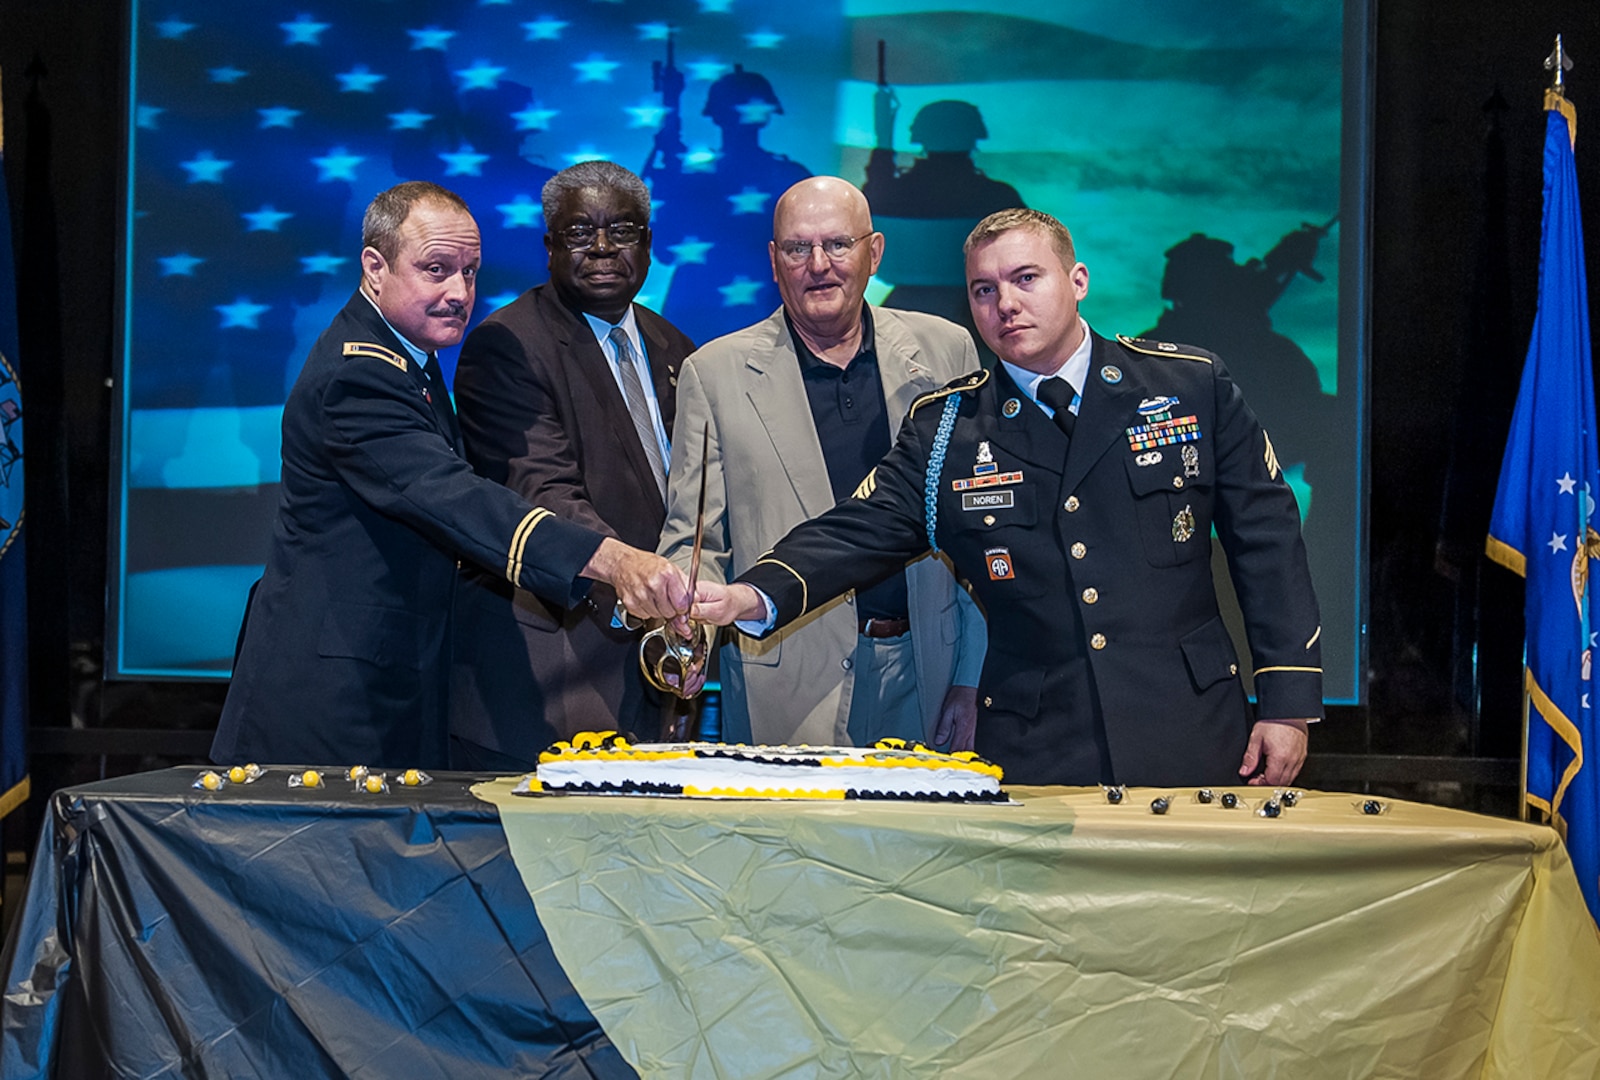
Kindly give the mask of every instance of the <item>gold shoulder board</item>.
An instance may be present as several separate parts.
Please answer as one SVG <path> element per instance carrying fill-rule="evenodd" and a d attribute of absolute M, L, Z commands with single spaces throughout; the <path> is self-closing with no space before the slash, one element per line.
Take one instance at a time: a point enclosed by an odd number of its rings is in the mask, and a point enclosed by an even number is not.
<path fill-rule="evenodd" d="M 912 403 L 908 415 L 914 415 L 918 408 L 924 404 L 942 399 L 954 393 L 978 390 L 988 379 L 991 373 L 987 370 L 980 370 L 964 376 L 937 390 L 921 395 Z"/>
<path fill-rule="evenodd" d="M 1177 358 L 1211 364 L 1211 357 L 1185 352 L 1177 345 L 1167 342 L 1160 342 L 1134 338 L 1119 334 L 1116 339 L 1123 346 L 1139 353 L 1164 358 Z"/>
<path fill-rule="evenodd" d="M 407 370 L 407 358 L 385 347 L 373 343 L 361 342 L 345 342 L 343 346 L 344 357 L 358 356 L 379 359 L 391 364 L 403 372 Z"/>

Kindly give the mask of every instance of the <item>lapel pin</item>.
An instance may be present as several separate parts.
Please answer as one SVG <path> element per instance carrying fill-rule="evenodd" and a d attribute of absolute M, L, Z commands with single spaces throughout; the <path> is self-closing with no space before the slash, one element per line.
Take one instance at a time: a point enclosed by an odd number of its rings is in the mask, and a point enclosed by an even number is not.
<path fill-rule="evenodd" d="M 1019 398 L 1010 398 L 1003 403 L 1002 413 L 1005 418 L 1015 418 L 1019 413 L 1021 407 Z"/>
<path fill-rule="evenodd" d="M 1100 374 L 1104 382 L 1113 385 L 1120 383 L 1123 376 L 1119 368 L 1113 365 L 1107 365 L 1101 369 Z"/>

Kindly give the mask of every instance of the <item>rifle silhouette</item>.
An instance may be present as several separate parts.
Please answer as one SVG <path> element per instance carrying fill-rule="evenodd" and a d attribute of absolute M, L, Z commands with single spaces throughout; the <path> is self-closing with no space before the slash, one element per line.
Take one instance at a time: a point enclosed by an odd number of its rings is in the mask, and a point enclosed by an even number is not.
<path fill-rule="evenodd" d="M 893 152 L 893 136 L 894 124 L 899 106 L 898 98 L 887 79 L 886 68 L 886 41 L 880 38 L 877 43 L 877 87 L 874 98 L 874 124 L 876 148 Z"/>
<path fill-rule="evenodd" d="M 1261 259 L 1251 259 L 1245 267 L 1262 274 L 1269 283 L 1270 297 L 1266 299 L 1266 306 L 1273 304 L 1297 275 L 1303 275 L 1314 282 L 1321 283 L 1326 279 L 1313 266 L 1320 242 L 1338 221 L 1337 213 L 1321 226 L 1303 222 L 1299 228 L 1288 233 Z"/>
<path fill-rule="evenodd" d="M 681 172 L 683 157 L 687 149 L 682 139 L 681 101 L 685 86 L 684 74 L 675 66 L 675 29 L 668 29 L 665 63 L 659 60 L 652 62 L 652 85 L 654 91 L 660 93 L 666 112 L 654 138 L 652 149 L 642 172 L 642 178 L 648 179 L 655 175 Z"/>

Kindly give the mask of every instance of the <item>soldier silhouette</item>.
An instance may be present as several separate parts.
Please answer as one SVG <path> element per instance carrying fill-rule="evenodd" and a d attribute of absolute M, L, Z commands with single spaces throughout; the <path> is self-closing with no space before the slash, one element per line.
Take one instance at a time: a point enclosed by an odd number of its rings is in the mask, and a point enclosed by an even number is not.
<path fill-rule="evenodd" d="M 702 113 L 721 130 L 721 147 L 714 161 L 699 166 L 682 158 L 645 170 L 655 201 L 661 204 L 654 246 L 658 256 L 672 260 L 673 274 L 663 314 L 695 340 L 703 342 L 744 327 L 770 314 L 780 303 L 767 252 L 774 201 L 792 185 L 812 174 L 803 165 L 761 146 L 760 133 L 783 108 L 768 79 L 737 64 L 710 86 Z"/>
<path fill-rule="evenodd" d="M 1171 305 L 1143 337 L 1197 345 L 1215 352 L 1224 360 L 1269 436 L 1281 466 L 1292 475 L 1297 465 L 1310 492 L 1309 502 L 1300 491 L 1304 541 L 1314 578 L 1320 582 L 1341 582 L 1356 494 L 1354 465 L 1345 447 L 1354 419 L 1338 397 L 1323 392 L 1316 366 L 1297 343 L 1274 329 L 1269 311 L 1298 274 L 1320 283 L 1324 278 L 1312 267 L 1321 241 L 1335 222 L 1320 226 L 1307 224 L 1285 235 L 1264 258 L 1236 262 L 1233 244 L 1198 232 L 1168 249 L 1160 293 Z M 1349 590 L 1328 589 L 1322 598 L 1324 622 L 1340 622 Z M 1341 646 L 1330 640 L 1327 646 L 1337 658 Z"/>
<path fill-rule="evenodd" d="M 989 136 L 978 108 L 962 100 L 937 100 L 921 108 L 911 123 L 910 140 L 925 152 L 904 172 L 896 170 L 892 136 L 897 105 L 892 91 L 881 80 L 875 105 L 876 146 L 869 158 L 864 187 L 877 226 L 886 236 L 885 255 L 877 276 L 893 286 L 883 305 L 937 314 L 968 328 L 987 367 L 995 359 L 976 333 L 967 299 L 961 250 L 968 231 L 991 212 L 1025 205 L 1015 187 L 985 175 L 972 160 L 978 141 Z"/>
<path fill-rule="evenodd" d="M 1324 229 L 1308 225 L 1287 235 L 1265 258 L 1236 263 L 1232 243 L 1197 233 L 1168 249 L 1160 294 L 1171 305 L 1144 336 L 1198 345 L 1218 353 L 1234 374 L 1272 440 L 1279 460 L 1285 467 L 1305 462 L 1308 483 L 1316 471 L 1310 464 L 1324 442 L 1325 419 L 1331 399 L 1322 393 L 1317 367 L 1295 342 L 1274 330 L 1269 311 L 1298 273 L 1322 281 L 1312 265 Z"/>
<path fill-rule="evenodd" d="M 435 182 L 458 194 L 469 205 L 482 233 L 484 261 L 477 285 L 479 299 L 471 318 L 474 326 L 495 310 L 494 298 L 510 299 L 548 278 L 547 258 L 541 240 L 544 228 L 539 206 L 541 190 L 556 171 L 538 160 L 538 132 L 520 127 L 517 116 L 534 105 L 532 88 L 505 80 L 490 88 L 457 88 L 444 52 L 429 50 L 419 62 L 424 69 L 416 84 L 426 89 L 407 105 L 430 117 L 418 126 L 395 129 L 391 154 L 396 176 Z"/>

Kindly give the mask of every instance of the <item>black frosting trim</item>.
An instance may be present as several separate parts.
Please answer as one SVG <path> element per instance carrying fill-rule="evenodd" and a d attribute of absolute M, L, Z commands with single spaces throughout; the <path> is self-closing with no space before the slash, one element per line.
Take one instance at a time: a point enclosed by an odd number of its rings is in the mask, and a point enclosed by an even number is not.
<path fill-rule="evenodd" d="M 629 781 L 617 782 L 583 782 L 564 784 L 541 783 L 542 790 L 546 792 L 585 794 L 619 793 L 624 794 L 663 794 L 678 795 L 683 793 L 682 785 Z"/>
<path fill-rule="evenodd" d="M 1009 802 L 1009 797 L 1005 792 L 933 793 L 887 792 L 846 789 L 845 799 L 868 800 L 933 802 Z"/>
<path fill-rule="evenodd" d="M 693 754 L 700 758 L 722 759 L 783 766 L 801 766 L 822 767 L 823 763 L 820 758 L 810 757 L 805 758 L 785 756 L 780 757 L 755 754 L 734 750 L 706 750 L 696 749 Z"/>

